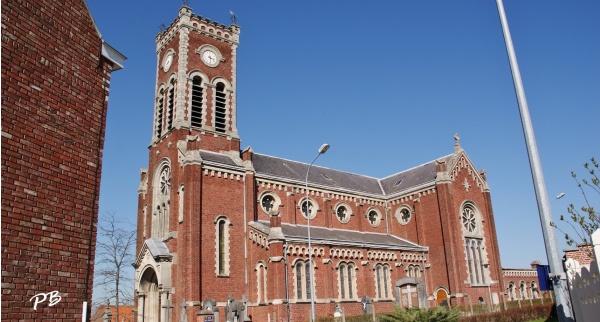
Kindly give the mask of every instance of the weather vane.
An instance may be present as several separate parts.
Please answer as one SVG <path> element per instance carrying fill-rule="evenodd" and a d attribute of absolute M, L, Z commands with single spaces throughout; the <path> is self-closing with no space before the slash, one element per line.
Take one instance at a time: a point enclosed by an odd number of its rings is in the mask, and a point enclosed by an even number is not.
<path fill-rule="evenodd" d="M 183 5 L 185 6 L 189 6 L 189 0 L 183 0 Z"/>
<path fill-rule="evenodd" d="M 230 9 L 231 19 L 231 23 L 235 25 L 236 23 L 237 25 L 237 19 L 235 13 L 231 10 Z"/>

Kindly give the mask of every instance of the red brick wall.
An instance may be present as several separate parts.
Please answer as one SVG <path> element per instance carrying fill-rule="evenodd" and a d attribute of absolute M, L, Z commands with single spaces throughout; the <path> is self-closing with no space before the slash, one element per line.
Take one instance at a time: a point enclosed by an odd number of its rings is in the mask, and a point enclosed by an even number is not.
<path fill-rule="evenodd" d="M 2 319 L 14 321 L 29 320 L 75 321 L 81 319 L 83 301 L 91 302 L 96 228 L 102 151 L 105 126 L 110 65 L 100 58 L 101 41 L 85 4 L 79 0 L 53 1 L 18 1 L 2 0 L 2 259 Z M 58 291 L 61 301 L 49 307 L 49 300 L 39 304 L 36 311 L 29 299 L 36 294 Z"/>

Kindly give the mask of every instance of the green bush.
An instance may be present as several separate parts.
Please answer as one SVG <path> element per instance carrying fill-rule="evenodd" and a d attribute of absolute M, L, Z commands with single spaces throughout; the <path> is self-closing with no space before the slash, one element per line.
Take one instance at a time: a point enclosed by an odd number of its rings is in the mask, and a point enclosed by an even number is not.
<path fill-rule="evenodd" d="M 373 314 L 364 314 L 366 315 L 346 316 L 344 321 L 349 322 L 373 322 L 372 315 Z M 323 317 L 319 318 L 316 318 L 316 322 L 334 322 L 336 318 L 330 317 Z"/>
<path fill-rule="evenodd" d="M 515 308 L 504 311 L 492 313 L 460 317 L 460 322 L 516 322 L 529 321 L 542 318 L 546 319 L 556 315 L 553 303 L 549 303 L 547 304 L 530 306 L 519 308 Z"/>
<path fill-rule="evenodd" d="M 424 309 L 414 308 L 404 309 L 395 305 L 393 313 L 386 313 L 378 315 L 378 322 L 395 322 L 399 321 L 414 322 L 436 322 L 440 321 L 449 322 L 458 322 L 461 315 L 461 312 L 457 309 L 448 309 L 444 307 L 436 307 L 429 309 Z"/>

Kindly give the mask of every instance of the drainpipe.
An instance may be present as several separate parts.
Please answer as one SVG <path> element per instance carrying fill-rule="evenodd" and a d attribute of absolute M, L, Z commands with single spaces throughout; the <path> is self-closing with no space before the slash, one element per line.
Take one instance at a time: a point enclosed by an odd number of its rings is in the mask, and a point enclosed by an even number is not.
<path fill-rule="evenodd" d="M 423 273 L 425 286 L 426 302 L 426 307 L 429 307 L 428 290 L 427 279 L 426 275 L 425 256 L 424 252 L 422 250 L 422 257 Z"/>
<path fill-rule="evenodd" d="M 290 322 L 290 312 L 289 291 L 288 266 L 287 253 L 288 247 L 287 240 L 284 245 L 284 259 L 285 279 L 286 298 L 287 316 L 287 321 Z"/>
<path fill-rule="evenodd" d="M 247 206 L 246 183 L 246 172 L 243 175 L 243 195 L 244 193 L 243 201 L 243 205 L 244 227 L 244 258 L 245 280 L 245 286 L 246 294 L 249 295 L 248 271 L 248 260 L 247 237 Z"/>
<path fill-rule="evenodd" d="M 386 226 L 386 234 L 390 235 L 389 234 L 388 217 L 389 210 L 388 205 L 387 199 L 385 202 L 385 214 L 386 218 L 385 216 Z"/>

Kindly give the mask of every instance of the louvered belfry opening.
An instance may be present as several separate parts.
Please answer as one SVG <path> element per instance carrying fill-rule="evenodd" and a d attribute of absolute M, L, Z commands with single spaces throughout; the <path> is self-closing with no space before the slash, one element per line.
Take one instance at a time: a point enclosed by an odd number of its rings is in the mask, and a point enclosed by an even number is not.
<path fill-rule="evenodd" d="M 222 83 L 218 83 L 216 87 L 215 122 L 215 128 L 217 132 L 225 133 L 226 129 L 226 102 L 227 100 L 225 90 L 225 85 Z"/>
<path fill-rule="evenodd" d="M 168 95 L 168 101 L 167 120 L 167 130 L 169 130 L 172 128 L 173 120 L 174 97 L 174 87 L 173 85 L 169 88 Z"/>
<path fill-rule="evenodd" d="M 161 92 L 157 103 L 157 107 L 156 126 L 156 134 L 157 138 L 160 138 L 162 134 L 163 112 L 164 97 L 163 96 L 164 94 L 162 90 Z"/>
<path fill-rule="evenodd" d="M 192 85 L 191 108 L 191 127 L 202 127 L 202 119 L 203 97 L 202 78 L 198 76 L 193 78 Z"/>

